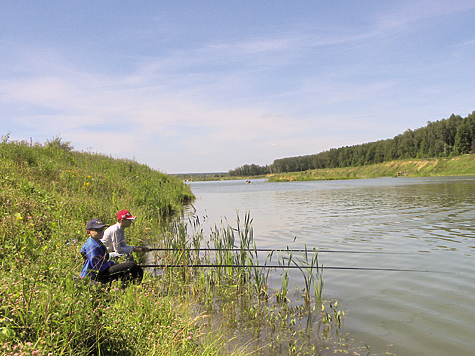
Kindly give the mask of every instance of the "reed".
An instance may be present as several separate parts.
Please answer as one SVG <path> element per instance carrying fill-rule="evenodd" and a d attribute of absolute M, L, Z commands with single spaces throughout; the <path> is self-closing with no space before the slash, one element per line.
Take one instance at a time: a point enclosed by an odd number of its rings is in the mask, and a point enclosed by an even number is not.
<path fill-rule="evenodd" d="M 234 227 L 225 218 L 220 226 L 215 226 L 211 231 L 209 237 L 204 237 L 196 218 L 182 217 L 175 224 L 187 225 L 193 222 L 193 227 L 189 232 L 187 227 L 173 228 L 164 237 L 157 248 L 173 245 L 169 241 L 183 240 L 183 236 L 177 238 L 172 235 L 186 231 L 191 233 L 184 244 L 196 252 L 185 263 L 179 251 L 159 251 L 166 255 L 170 265 L 179 262 L 185 265 L 197 265 L 204 264 L 208 267 L 190 269 L 185 289 L 182 279 L 178 278 L 180 268 L 164 268 L 161 284 L 169 286 L 177 285 L 171 289 L 183 292 L 202 306 L 198 311 L 208 313 L 210 320 L 219 320 L 220 329 L 229 329 L 230 334 L 245 333 L 243 344 L 252 343 L 256 349 L 265 348 L 271 355 L 278 350 L 285 350 L 291 354 L 300 354 L 321 348 L 324 343 L 339 335 L 338 331 L 331 331 L 342 327 L 343 314 L 336 309 L 337 304 L 323 300 L 323 272 L 318 263 L 318 254 L 316 250 L 310 251 L 306 248 L 299 254 L 288 248 L 275 254 L 271 251 L 264 257 L 259 258 L 257 251 L 250 214 L 246 213 L 242 219 L 237 212 Z M 277 265 L 284 267 L 281 271 L 281 287 L 276 290 L 270 290 L 268 284 L 270 269 L 260 268 L 269 264 L 277 258 Z M 290 280 L 289 267 L 298 266 L 304 280 L 304 287 L 293 291 L 293 298 L 289 288 Z M 265 346 L 256 338 L 263 338 L 271 343 Z M 299 294 L 304 302 L 300 305 L 295 305 L 298 301 Z M 315 343 L 315 333 L 320 334 L 317 338 Z"/>

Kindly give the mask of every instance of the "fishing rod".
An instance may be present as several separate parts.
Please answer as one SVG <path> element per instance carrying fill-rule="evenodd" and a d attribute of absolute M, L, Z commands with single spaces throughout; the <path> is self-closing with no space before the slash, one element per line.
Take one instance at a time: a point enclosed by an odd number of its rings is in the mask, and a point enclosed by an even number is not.
<path fill-rule="evenodd" d="M 243 249 L 239 248 L 187 248 L 183 249 L 177 248 L 150 248 L 149 251 L 195 251 L 199 252 L 204 251 L 214 251 L 212 252 L 221 251 L 230 251 L 239 252 L 243 251 L 252 252 L 279 252 L 302 253 L 310 253 L 314 252 L 331 253 L 339 253 L 362 254 L 402 254 L 404 253 L 396 252 L 370 251 L 355 251 L 333 250 L 325 250 L 327 249 L 319 250 L 297 249 L 257 249 L 247 248 Z"/>
<path fill-rule="evenodd" d="M 409 269 L 387 268 L 358 267 L 351 267 L 329 266 L 325 267 L 321 266 L 309 266 L 287 265 L 246 265 L 224 264 L 146 264 L 137 266 L 145 268 L 181 268 L 185 267 L 190 268 L 210 268 L 214 267 L 219 268 L 229 268 L 227 267 L 238 268 L 240 267 L 245 268 L 264 268 L 301 269 L 318 269 L 320 268 L 324 270 L 351 270 L 374 271 L 404 272 L 434 273 L 449 273 L 453 274 L 453 272 Z"/>

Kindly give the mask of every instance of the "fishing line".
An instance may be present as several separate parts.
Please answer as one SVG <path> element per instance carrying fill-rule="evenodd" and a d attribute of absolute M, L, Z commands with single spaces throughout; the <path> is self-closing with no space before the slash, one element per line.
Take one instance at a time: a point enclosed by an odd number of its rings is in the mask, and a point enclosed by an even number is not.
<path fill-rule="evenodd" d="M 250 249 L 228 248 L 196 248 L 198 249 L 190 248 L 181 249 L 179 248 L 150 248 L 149 251 L 195 251 L 199 252 L 204 251 L 231 251 L 240 252 L 244 251 L 251 252 L 276 252 L 307 253 L 311 253 L 315 252 L 322 253 L 339 253 L 362 254 L 405 254 L 401 252 L 394 252 L 372 251 L 356 251 L 334 250 L 330 250 L 322 249 L 318 250 L 292 249 Z"/>
<path fill-rule="evenodd" d="M 435 273 L 455 274 L 453 272 L 409 269 L 385 268 L 359 267 L 351 267 L 329 266 L 324 267 L 322 266 L 302 266 L 288 265 L 290 266 L 282 265 L 245 265 L 223 264 L 155 264 L 146 265 L 139 265 L 140 267 L 145 268 L 213 268 L 211 267 L 220 268 L 270 268 L 293 269 L 297 269 L 304 270 L 302 269 L 343 270 L 350 270 L 373 271 L 403 272 Z"/>

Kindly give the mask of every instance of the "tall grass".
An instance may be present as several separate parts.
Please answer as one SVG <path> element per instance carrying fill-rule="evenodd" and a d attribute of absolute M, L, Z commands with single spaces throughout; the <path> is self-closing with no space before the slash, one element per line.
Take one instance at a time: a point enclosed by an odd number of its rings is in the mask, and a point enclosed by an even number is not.
<path fill-rule="evenodd" d="M 2 281 L 0 289 L 0 355 L 186 355 L 217 354 L 220 344 L 202 343 L 197 328 L 189 317 L 187 308 L 179 306 L 174 298 L 158 294 L 155 280 L 147 275 L 143 284 L 122 289 L 116 282 L 106 287 L 91 285 L 89 281 L 76 278 L 83 263 L 78 251 L 86 239 L 85 223 L 94 216 L 112 225 L 116 211 L 127 207 L 139 218 L 127 232 L 129 243 L 134 244 L 159 237 L 158 222 L 190 201 L 193 197 L 188 187 L 177 180 L 132 161 L 114 159 L 100 154 L 74 152 L 46 145 L 31 145 L 26 142 L 10 142 L 6 136 L 0 145 L 0 271 Z"/>
<path fill-rule="evenodd" d="M 339 340 L 339 330 L 342 326 L 344 314 L 336 308 L 337 303 L 324 300 L 322 291 L 323 285 L 323 272 L 318 263 L 318 251 L 305 249 L 299 254 L 295 254 L 289 249 L 259 257 L 254 238 L 251 216 L 247 212 L 242 220 L 238 213 L 234 226 L 225 219 L 220 226 L 214 226 L 208 237 L 204 235 L 197 218 L 184 217 L 171 224 L 169 230 L 156 248 L 170 251 L 160 251 L 156 259 L 160 265 L 169 264 L 161 272 L 159 276 L 164 293 L 186 295 L 195 303 L 194 310 L 197 315 L 206 314 L 206 330 L 227 330 L 233 339 L 229 351 L 236 344 L 247 345 L 247 352 L 270 355 L 283 354 L 313 354 L 333 343 L 346 346 L 337 346 L 341 349 L 349 346 Z M 291 266 L 298 266 L 304 282 L 303 288 L 291 291 L 289 287 Z M 276 289 L 269 287 L 269 273 L 280 273 L 282 286 Z M 278 265 L 278 271 L 268 267 Z"/>

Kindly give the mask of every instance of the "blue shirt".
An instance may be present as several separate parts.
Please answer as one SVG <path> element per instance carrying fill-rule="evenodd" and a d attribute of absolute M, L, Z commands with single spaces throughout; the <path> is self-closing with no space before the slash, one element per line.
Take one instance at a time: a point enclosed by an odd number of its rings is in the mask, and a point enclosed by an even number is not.
<path fill-rule="evenodd" d="M 96 276 L 96 274 L 102 272 L 114 264 L 114 262 L 108 260 L 108 253 L 107 249 L 102 242 L 98 242 L 93 239 L 89 237 L 85 244 L 81 247 L 81 253 L 86 259 L 80 274 L 80 277 L 90 276 L 93 280 Z"/>

